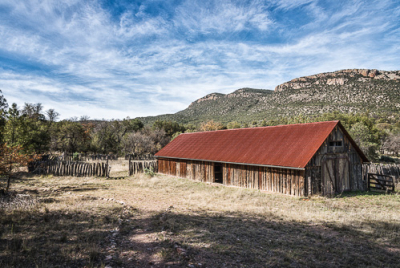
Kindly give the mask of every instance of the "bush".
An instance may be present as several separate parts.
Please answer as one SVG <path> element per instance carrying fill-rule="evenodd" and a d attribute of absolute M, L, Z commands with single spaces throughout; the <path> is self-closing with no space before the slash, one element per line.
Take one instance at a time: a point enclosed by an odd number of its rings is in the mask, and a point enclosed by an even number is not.
<path fill-rule="evenodd" d="M 73 155 L 72 160 L 75 161 L 79 161 L 79 153 L 77 152 L 76 151 Z"/>
<path fill-rule="evenodd" d="M 391 157 L 382 155 L 379 160 L 380 161 L 385 162 L 396 163 L 396 159 L 395 159 Z"/>
<path fill-rule="evenodd" d="M 150 176 L 151 177 L 155 176 L 156 174 L 154 171 L 153 167 L 149 167 L 151 168 L 145 168 L 144 171 L 145 174 Z"/>

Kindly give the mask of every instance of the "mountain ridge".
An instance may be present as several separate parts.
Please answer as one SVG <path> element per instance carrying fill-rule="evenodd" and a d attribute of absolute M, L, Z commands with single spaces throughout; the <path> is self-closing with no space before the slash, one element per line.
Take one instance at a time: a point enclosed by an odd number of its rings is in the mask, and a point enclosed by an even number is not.
<path fill-rule="evenodd" d="M 167 120 L 185 124 L 190 123 L 195 124 L 210 120 L 219 121 L 223 123 L 234 121 L 247 122 L 273 119 L 279 117 L 292 117 L 300 114 L 313 116 L 328 112 L 337 111 L 343 113 L 369 113 L 373 116 L 400 114 L 400 71 L 386 71 L 374 69 L 345 69 L 340 71 L 322 73 L 296 78 L 279 85 L 273 90 L 248 88 L 241 88 L 229 94 L 225 94 L 214 92 L 194 101 L 185 109 L 174 114 L 168 114 L 156 116 L 138 118 L 146 124 L 150 124 L 157 120 Z"/>

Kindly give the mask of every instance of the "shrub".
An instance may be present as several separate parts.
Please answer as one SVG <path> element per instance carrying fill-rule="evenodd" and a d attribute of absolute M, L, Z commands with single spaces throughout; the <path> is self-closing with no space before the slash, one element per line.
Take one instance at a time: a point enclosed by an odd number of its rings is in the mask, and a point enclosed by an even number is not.
<path fill-rule="evenodd" d="M 78 161 L 79 159 L 79 153 L 77 152 L 76 151 L 73 155 L 72 160 L 74 161 Z"/>
<path fill-rule="evenodd" d="M 145 174 L 150 176 L 151 177 L 155 176 L 156 174 L 154 171 L 153 167 L 149 167 L 151 168 L 145 168 L 144 171 Z"/>

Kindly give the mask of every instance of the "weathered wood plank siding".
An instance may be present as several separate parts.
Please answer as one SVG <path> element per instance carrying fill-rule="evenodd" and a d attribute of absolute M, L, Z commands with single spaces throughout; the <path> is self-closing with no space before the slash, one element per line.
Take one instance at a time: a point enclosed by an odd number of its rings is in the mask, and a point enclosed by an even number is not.
<path fill-rule="evenodd" d="M 289 195 L 302 196 L 307 195 L 308 192 L 303 170 L 296 170 L 265 167 L 222 163 L 222 176 L 224 185 L 263 190 L 273 192 L 277 192 Z M 205 161 L 181 160 L 158 158 L 158 172 L 164 174 L 190 179 L 203 182 L 215 183 L 214 168 L 214 163 Z"/>
<path fill-rule="evenodd" d="M 346 136 L 338 126 L 336 126 L 327 139 L 306 166 L 305 175 L 307 195 L 330 195 L 340 193 L 346 191 L 350 191 L 365 190 L 366 185 L 362 173 L 362 160 L 361 158 Z M 335 142 L 342 142 L 340 146 L 331 146 Z"/>

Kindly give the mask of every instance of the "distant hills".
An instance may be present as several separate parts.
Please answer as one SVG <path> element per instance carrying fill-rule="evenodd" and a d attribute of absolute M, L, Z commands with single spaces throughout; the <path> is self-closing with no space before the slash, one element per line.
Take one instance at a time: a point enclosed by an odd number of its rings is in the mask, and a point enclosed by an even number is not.
<path fill-rule="evenodd" d="M 386 71 L 366 69 L 347 69 L 334 72 L 323 73 L 297 78 L 279 85 L 273 90 L 242 88 L 228 94 L 215 93 L 209 94 L 191 103 L 188 108 L 174 114 L 170 114 L 138 118 L 146 124 L 150 124 L 157 120 L 168 120 L 186 124 L 191 123 L 195 124 L 212 119 L 224 123 L 232 121 L 245 122 L 276 119 L 278 117 L 292 117 L 300 114 L 307 115 L 316 115 L 328 112 L 337 111 L 344 113 L 357 113 L 368 112 L 373 115 L 380 116 L 389 116 L 394 113 L 400 113 L 400 71 Z"/>

